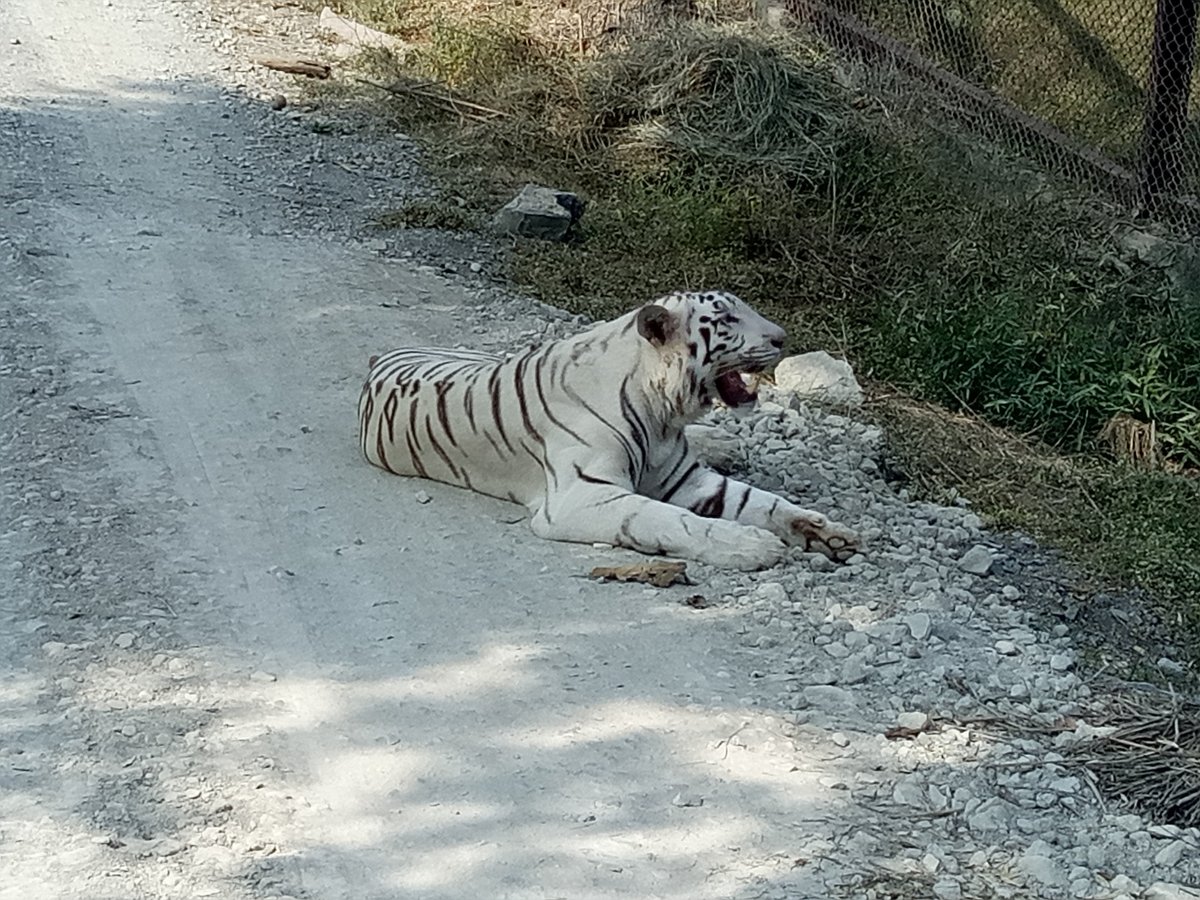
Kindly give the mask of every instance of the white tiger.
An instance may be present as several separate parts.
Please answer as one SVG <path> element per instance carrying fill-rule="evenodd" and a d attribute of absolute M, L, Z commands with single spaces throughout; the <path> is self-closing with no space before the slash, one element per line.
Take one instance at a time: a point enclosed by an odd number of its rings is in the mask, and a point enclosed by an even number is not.
<path fill-rule="evenodd" d="M 598 542 L 748 570 L 774 566 L 792 544 L 843 561 L 857 551 L 856 534 L 817 513 L 712 471 L 690 449 L 683 427 L 703 413 L 717 396 L 734 411 L 752 406 L 756 398 L 740 376 L 764 371 L 780 358 L 786 333 L 729 293 L 674 293 L 569 339 L 551 342 L 508 359 L 466 350 L 398 349 L 374 358 L 359 400 L 360 447 L 369 462 L 394 473 L 438 480 L 524 505 L 530 510 L 532 531 L 543 538 L 576 542 Z"/>

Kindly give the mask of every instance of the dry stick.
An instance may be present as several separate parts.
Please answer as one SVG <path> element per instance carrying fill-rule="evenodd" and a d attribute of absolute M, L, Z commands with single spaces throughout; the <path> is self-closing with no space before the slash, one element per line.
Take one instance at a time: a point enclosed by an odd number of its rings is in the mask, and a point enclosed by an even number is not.
<path fill-rule="evenodd" d="M 360 82 L 395 95 L 410 96 L 440 104 L 461 115 L 486 121 L 487 118 L 508 117 L 508 113 L 455 97 L 448 93 L 431 91 L 423 87 L 397 84 L 387 85 L 356 76 L 355 81 Z M 458 107 L 463 107 L 486 115 L 470 115 Z"/>
<path fill-rule="evenodd" d="M 325 79 L 329 78 L 331 73 L 331 67 L 326 64 L 311 60 L 299 59 L 292 60 L 282 59 L 258 59 L 258 64 L 271 69 L 288 73 L 302 75 L 312 78 Z"/>

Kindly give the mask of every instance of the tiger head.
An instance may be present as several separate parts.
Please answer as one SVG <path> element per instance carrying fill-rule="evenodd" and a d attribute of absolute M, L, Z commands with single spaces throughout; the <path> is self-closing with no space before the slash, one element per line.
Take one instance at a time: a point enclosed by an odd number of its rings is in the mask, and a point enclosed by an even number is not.
<path fill-rule="evenodd" d="M 734 295 L 722 292 L 674 293 L 640 308 L 636 314 L 638 333 L 656 349 L 665 364 L 661 371 L 665 379 L 657 386 L 668 393 L 676 415 L 688 418 L 701 414 L 717 397 L 734 413 L 747 411 L 755 404 L 756 392 L 742 377 L 761 373 L 777 362 L 782 355 L 786 333 L 782 328 L 766 319 Z"/>

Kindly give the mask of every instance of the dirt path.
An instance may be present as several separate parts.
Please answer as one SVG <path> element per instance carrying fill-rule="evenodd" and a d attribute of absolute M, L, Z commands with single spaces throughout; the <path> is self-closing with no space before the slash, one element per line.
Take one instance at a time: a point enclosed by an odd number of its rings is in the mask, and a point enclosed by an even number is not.
<path fill-rule="evenodd" d="M 171 3 L 8 0 L 0 17 L 0 156 L 4 523 L 0 541 L 0 702 L 4 734 L 0 754 L 0 897 L 252 897 L 728 897 L 782 865 L 797 823 L 822 821 L 837 797 L 818 782 L 841 764 L 808 758 L 799 767 L 778 720 L 746 708 L 747 679 L 731 673 L 732 629 L 717 616 L 698 617 L 671 594 L 596 585 L 572 576 L 621 554 L 539 543 L 506 505 L 384 476 L 359 461 L 354 443 L 354 403 L 368 353 L 393 345 L 460 341 L 464 324 L 484 325 L 494 346 L 546 325 L 510 306 L 489 314 L 464 288 L 332 234 L 292 233 L 275 188 L 292 176 L 262 168 L 257 117 L 208 77 L 223 61 L 189 41 Z"/>

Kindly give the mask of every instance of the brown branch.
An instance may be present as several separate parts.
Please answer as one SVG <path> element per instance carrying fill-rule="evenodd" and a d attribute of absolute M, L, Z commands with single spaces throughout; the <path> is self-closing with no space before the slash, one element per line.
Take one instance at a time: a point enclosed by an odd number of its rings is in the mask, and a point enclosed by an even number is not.
<path fill-rule="evenodd" d="M 327 64 L 316 61 L 304 59 L 286 59 L 268 58 L 256 60 L 258 64 L 273 70 L 320 79 L 328 79 L 331 74 L 331 67 Z"/>

